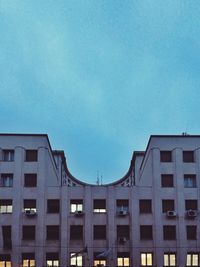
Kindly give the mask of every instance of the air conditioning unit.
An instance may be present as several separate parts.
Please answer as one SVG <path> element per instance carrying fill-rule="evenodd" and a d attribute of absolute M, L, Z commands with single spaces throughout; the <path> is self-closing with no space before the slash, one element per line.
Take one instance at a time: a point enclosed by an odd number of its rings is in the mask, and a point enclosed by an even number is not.
<path fill-rule="evenodd" d="M 76 210 L 75 213 L 76 216 L 83 216 L 83 214 L 84 214 L 82 210 Z"/>
<path fill-rule="evenodd" d="M 127 211 L 125 210 L 120 210 L 118 213 L 119 216 L 126 216 L 127 215 Z"/>
<path fill-rule="evenodd" d="M 123 244 L 122 245 L 126 243 L 127 240 L 126 237 L 120 237 L 118 241 L 119 241 L 119 244 Z"/>
<path fill-rule="evenodd" d="M 188 210 L 187 213 L 187 217 L 190 218 L 195 218 L 197 215 L 197 211 L 195 210 Z"/>
<path fill-rule="evenodd" d="M 177 216 L 177 215 L 176 211 L 167 211 L 166 215 L 167 213 L 167 217 L 173 218 Z"/>
<path fill-rule="evenodd" d="M 25 210 L 25 214 L 28 216 L 32 217 L 36 215 L 36 211 L 34 210 L 30 210 L 32 209 L 28 210 Z"/>

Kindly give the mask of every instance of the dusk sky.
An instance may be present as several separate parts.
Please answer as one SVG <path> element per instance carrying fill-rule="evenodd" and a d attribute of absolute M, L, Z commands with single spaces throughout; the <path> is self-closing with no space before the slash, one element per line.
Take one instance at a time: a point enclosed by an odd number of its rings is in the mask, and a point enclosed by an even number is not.
<path fill-rule="evenodd" d="M 0 0 L 0 133 L 47 133 L 53 149 L 65 150 L 69 171 L 81 181 L 96 183 L 98 171 L 105 184 L 117 180 L 126 174 L 134 150 L 145 150 L 150 134 L 180 134 L 185 131 L 191 134 L 200 134 L 200 5 L 200 1 L 126 0 L 63 0 L 49 1 L 41 0 Z"/>

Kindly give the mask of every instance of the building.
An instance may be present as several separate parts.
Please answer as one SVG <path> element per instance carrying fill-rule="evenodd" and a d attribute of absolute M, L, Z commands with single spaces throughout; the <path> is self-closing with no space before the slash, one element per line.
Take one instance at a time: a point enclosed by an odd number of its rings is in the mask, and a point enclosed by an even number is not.
<path fill-rule="evenodd" d="M 45 266 L 83 266 L 87 267 L 101 265 L 112 267 L 117 266 L 159 266 L 200 266 L 200 225 L 199 221 L 200 189 L 200 136 L 191 136 L 185 135 L 175 136 L 151 136 L 145 151 L 134 152 L 128 172 L 122 179 L 107 185 L 91 185 L 80 181 L 72 176 L 67 167 L 64 151 L 52 150 L 47 134 L 0 134 L 0 267 L 21 266 L 25 267 L 34 266 L 40 267 Z"/>

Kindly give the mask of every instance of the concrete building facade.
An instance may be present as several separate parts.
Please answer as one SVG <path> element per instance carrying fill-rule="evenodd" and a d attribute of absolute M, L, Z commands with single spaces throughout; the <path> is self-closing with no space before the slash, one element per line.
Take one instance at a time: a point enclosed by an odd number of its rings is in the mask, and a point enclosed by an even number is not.
<path fill-rule="evenodd" d="M 105 185 L 95 185 L 87 184 L 73 177 L 68 170 L 64 152 L 52 149 L 47 135 L 38 134 L 0 134 L 0 267 L 21 266 L 25 267 L 60 266 L 64 267 L 71 266 L 131 266 L 135 267 L 144 266 L 180 266 L 200 266 L 200 225 L 199 221 L 200 189 L 200 136 L 181 135 L 177 136 L 161 136 L 155 135 L 150 137 L 146 150 L 134 152 L 129 169 L 126 175 L 118 181 Z"/>

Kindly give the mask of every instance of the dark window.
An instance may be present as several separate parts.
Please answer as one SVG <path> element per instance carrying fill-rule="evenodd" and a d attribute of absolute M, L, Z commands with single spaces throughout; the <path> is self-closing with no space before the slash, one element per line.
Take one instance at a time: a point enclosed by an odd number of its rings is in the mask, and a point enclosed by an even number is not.
<path fill-rule="evenodd" d="M 30 174 L 24 174 L 24 186 L 27 187 L 36 187 L 37 185 L 37 174 L 33 173 L 28 173 Z"/>
<path fill-rule="evenodd" d="M 46 239 L 49 240 L 59 240 L 59 226 L 57 225 L 47 225 L 46 228 L 46 233 L 47 231 L 46 235 Z"/>
<path fill-rule="evenodd" d="M 197 200 L 185 200 L 185 209 L 188 210 L 197 210 L 198 209 L 197 206 Z"/>
<path fill-rule="evenodd" d="M 0 182 L 0 186 L 3 187 L 12 187 L 13 185 L 13 174 L 6 173 L 2 173 L 1 175 Z"/>
<path fill-rule="evenodd" d="M 184 187 L 187 188 L 195 188 L 196 186 L 196 175 L 192 174 L 185 174 L 184 177 Z"/>
<path fill-rule="evenodd" d="M 183 151 L 183 162 L 194 162 L 194 151 Z"/>
<path fill-rule="evenodd" d="M 22 266 L 25 267 L 31 267 L 35 266 L 35 254 L 33 253 L 22 253 Z"/>
<path fill-rule="evenodd" d="M 22 229 L 22 236 L 23 234 L 22 239 L 25 240 L 35 240 L 35 226 L 29 225 L 24 225 Z"/>
<path fill-rule="evenodd" d="M 25 159 L 25 161 L 32 162 L 34 162 L 38 160 L 38 154 L 37 150 L 26 150 Z"/>
<path fill-rule="evenodd" d="M 24 199 L 24 210 L 32 210 L 36 211 L 36 200 L 34 199 Z"/>
<path fill-rule="evenodd" d="M 125 238 L 127 240 L 131 239 L 130 238 L 130 234 L 129 225 L 117 225 L 117 239 L 119 240 L 121 238 Z"/>
<path fill-rule="evenodd" d="M 190 240 L 196 240 L 197 236 L 197 227 L 194 225 L 188 225 L 187 227 L 186 225 L 187 239 Z"/>
<path fill-rule="evenodd" d="M 58 267 L 59 265 L 59 253 L 55 252 L 48 252 L 50 253 L 46 253 L 46 266 L 51 267 L 55 267 L 53 266 Z"/>
<path fill-rule="evenodd" d="M 12 200 L 10 199 L 1 199 L 0 202 L 0 213 L 12 213 L 12 208 L 13 208 L 12 204 Z"/>
<path fill-rule="evenodd" d="M 60 203 L 59 199 L 48 199 L 47 202 L 47 212 L 50 213 L 59 213 L 60 207 Z"/>
<path fill-rule="evenodd" d="M 170 200 L 166 199 L 168 200 L 162 200 L 162 212 L 165 213 L 168 211 L 174 211 L 175 210 L 174 207 L 174 200 Z"/>
<path fill-rule="evenodd" d="M 139 205 L 140 213 L 152 213 L 152 207 L 151 200 L 147 199 L 143 199 L 139 200 Z"/>
<path fill-rule="evenodd" d="M 160 161 L 163 162 L 171 162 L 172 160 L 172 152 L 170 151 L 160 151 Z"/>
<path fill-rule="evenodd" d="M 70 212 L 75 213 L 79 211 L 80 212 L 84 211 L 83 210 L 83 200 L 81 199 L 71 199 L 70 202 Z"/>
<path fill-rule="evenodd" d="M 94 204 L 94 209 L 92 210 L 96 213 L 105 213 L 106 211 L 106 200 L 104 199 L 94 199 L 93 206 Z"/>
<path fill-rule="evenodd" d="M 102 239 L 106 239 L 106 225 L 94 225 L 93 228 L 93 232 L 94 238 L 95 240 Z"/>
<path fill-rule="evenodd" d="M 153 225 L 141 225 L 140 228 L 140 239 L 143 240 L 151 240 L 153 239 L 152 226 Z"/>
<path fill-rule="evenodd" d="M 3 150 L 2 152 L 3 158 L 2 156 L 3 161 L 14 161 L 14 150 Z"/>
<path fill-rule="evenodd" d="M 127 199 L 118 199 L 116 200 L 117 212 L 124 211 L 128 212 L 129 208 L 129 200 Z"/>
<path fill-rule="evenodd" d="M 71 225 L 70 228 L 70 240 L 83 240 L 83 226 L 81 225 Z"/>
<path fill-rule="evenodd" d="M 4 249 L 10 249 L 12 248 L 12 244 L 11 231 L 11 226 L 7 225 L 3 225 L 5 226 L 2 226 L 2 230 L 3 244 Z"/>
<path fill-rule="evenodd" d="M 163 239 L 166 240 L 176 240 L 176 226 L 172 225 L 164 225 L 163 228 Z"/>
<path fill-rule="evenodd" d="M 173 187 L 174 186 L 173 183 L 173 175 L 171 174 L 162 174 L 161 177 L 161 186 L 164 187 Z"/>

